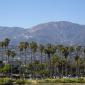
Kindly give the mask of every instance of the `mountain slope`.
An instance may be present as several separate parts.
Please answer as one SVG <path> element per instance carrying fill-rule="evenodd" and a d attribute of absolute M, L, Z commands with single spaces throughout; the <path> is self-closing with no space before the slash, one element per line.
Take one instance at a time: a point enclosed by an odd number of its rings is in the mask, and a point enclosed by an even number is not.
<path fill-rule="evenodd" d="M 20 42 L 21 41 L 35 41 L 39 43 L 51 43 L 55 44 L 55 43 L 59 44 L 74 45 L 85 45 L 85 26 L 83 25 L 76 24 L 71 22 L 64 21 L 60 21 L 58 22 L 50 22 L 42 24 L 40 24 L 29 29 L 20 28 L 16 27 L 0 27 L 0 40 L 2 40 L 7 37 L 11 39 L 13 41 L 10 41 L 14 44 L 16 44 Z"/>
<path fill-rule="evenodd" d="M 59 21 L 61 22 L 51 22 L 43 24 L 42 24 L 35 26 L 32 28 L 31 29 L 30 35 L 32 35 L 32 38 L 30 39 L 35 40 L 41 43 L 43 42 L 44 43 L 48 42 L 51 43 L 66 44 L 72 45 L 70 44 L 75 45 L 75 44 L 84 45 L 85 43 L 85 26 L 69 22 L 63 21 Z"/>

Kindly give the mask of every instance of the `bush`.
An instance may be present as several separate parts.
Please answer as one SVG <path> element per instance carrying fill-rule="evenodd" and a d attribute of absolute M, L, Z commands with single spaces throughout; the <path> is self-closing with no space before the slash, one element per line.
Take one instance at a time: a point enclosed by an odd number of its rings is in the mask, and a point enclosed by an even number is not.
<path fill-rule="evenodd" d="M 85 82 L 84 78 L 78 78 L 78 83 L 85 83 Z"/>
<path fill-rule="evenodd" d="M 20 84 L 19 85 L 27 83 L 26 82 L 26 81 L 21 79 L 17 79 L 19 80 L 16 80 L 16 84 Z"/>
<path fill-rule="evenodd" d="M 8 78 L 0 78 L 0 85 L 13 85 L 12 80 Z"/>

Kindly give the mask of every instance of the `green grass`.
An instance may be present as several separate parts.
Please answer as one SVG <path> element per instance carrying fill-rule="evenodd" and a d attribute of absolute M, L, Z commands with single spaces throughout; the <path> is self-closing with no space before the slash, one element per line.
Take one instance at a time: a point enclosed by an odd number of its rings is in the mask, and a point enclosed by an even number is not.
<path fill-rule="evenodd" d="M 85 83 L 85 78 L 63 78 L 49 79 L 48 77 L 48 79 L 34 80 L 28 80 L 30 79 L 24 80 L 20 79 L 16 80 L 13 80 L 9 78 L 0 78 L 0 85 L 13 85 L 13 83 L 17 84 L 18 85 L 31 84 L 32 84 L 36 83 L 34 84 L 39 83 Z"/>
<path fill-rule="evenodd" d="M 19 79 L 14 82 L 17 84 L 22 85 L 26 83 L 26 80 Z"/>
<path fill-rule="evenodd" d="M 56 78 L 58 79 L 46 79 L 36 81 L 39 83 L 85 83 L 85 79 L 83 78 L 60 78 L 62 79 Z"/>

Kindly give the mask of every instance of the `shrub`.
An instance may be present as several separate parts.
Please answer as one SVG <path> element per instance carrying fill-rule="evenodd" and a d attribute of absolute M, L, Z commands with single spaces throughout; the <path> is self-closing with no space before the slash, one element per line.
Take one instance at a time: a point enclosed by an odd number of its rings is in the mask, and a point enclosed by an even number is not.
<path fill-rule="evenodd" d="M 0 85 L 13 85 L 12 80 L 8 78 L 0 78 Z"/>
<path fill-rule="evenodd" d="M 85 82 L 84 78 L 78 78 L 78 83 L 85 83 Z"/>
<path fill-rule="evenodd" d="M 16 80 L 16 84 L 22 85 L 26 83 L 26 81 L 21 79 L 17 79 L 19 80 Z"/>

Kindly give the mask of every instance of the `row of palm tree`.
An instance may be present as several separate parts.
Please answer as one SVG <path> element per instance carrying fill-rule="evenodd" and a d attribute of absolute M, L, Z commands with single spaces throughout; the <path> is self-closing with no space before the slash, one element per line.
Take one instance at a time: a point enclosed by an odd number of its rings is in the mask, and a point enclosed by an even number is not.
<path fill-rule="evenodd" d="M 58 75 L 63 77 L 64 76 L 68 76 L 68 74 L 72 75 L 74 72 L 78 77 L 80 73 L 81 70 L 82 72 L 82 66 L 84 70 L 83 73 L 84 75 L 85 69 L 85 61 L 84 63 L 85 57 L 85 48 L 83 48 L 80 46 L 71 46 L 55 45 L 49 44 L 45 45 L 41 44 L 37 44 L 36 42 L 27 43 L 29 42 L 20 42 L 19 46 L 15 47 L 15 49 L 10 49 L 10 39 L 6 38 L 6 39 L 0 42 L 0 47 L 2 55 L 1 58 L 2 56 L 2 61 L 4 61 L 4 58 L 3 58 L 6 54 L 6 63 L 11 64 L 11 67 L 12 65 L 12 60 L 14 60 L 14 58 L 18 55 L 19 58 L 20 56 L 20 62 L 21 62 L 19 67 L 21 68 L 22 64 L 23 63 L 25 68 L 23 69 L 26 69 L 30 67 L 31 65 L 31 68 L 29 69 L 34 77 L 35 73 L 35 72 L 39 71 L 38 72 L 38 73 L 42 71 L 48 71 L 49 75 L 49 77 L 52 77 Z M 79 56 L 83 53 L 84 53 L 83 57 L 81 57 Z M 24 56 L 24 60 L 23 61 L 21 57 Z M 29 59 L 28 59 L 30 55 L 31 55 L 30 61 Z M 21 73 L 21 69 L 20 68 L 19 73 Z M 37 59 L 37 56 L 39 56 L 39 59 Z M 11 68 L 11 74 L 12 72 L 12 67 Z M 72 57 L 72 53 L 74 54 Z M 33 71 L 34 69 L 34 73 L 32 73 Z M 10 58 L 11 58 L 13 59 L 10 60 Z M 24 61 L 24 63 L 22 62 Z M 39 69 L 38 67 L 39 65 Z M 10 62 L 11 60 L 11 63 Z M 25 72 L 24 73 L 25 75 Z"/>

